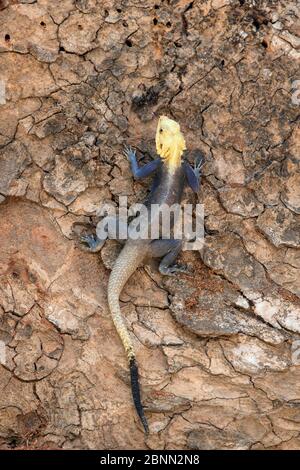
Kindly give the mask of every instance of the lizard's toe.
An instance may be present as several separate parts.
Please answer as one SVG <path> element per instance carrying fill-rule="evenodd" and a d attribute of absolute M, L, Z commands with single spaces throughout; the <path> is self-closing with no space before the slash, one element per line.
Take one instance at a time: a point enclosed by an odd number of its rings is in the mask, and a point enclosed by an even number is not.
<path fill-rule="evenodd" d="M 177 264 L 171 267 L 174 269 L 174 272 L 179 272 L 187 274 L 192 274 L 192 273 L 191 269 L 187 266 L 185 265 L 181 265 Z"/>
<path fill-rule="evenodd" d="M 80 238 L 80 240 L 84 243 L 88 244 L 88 245 L 94 242 L 95 240 L 95 239 L 94 235 L 82 235 Z"/>
<path fill-rule="evenodd" d="M 186 266 L 182 265 L 174 264 L 176 265 L 168 266 L 160 266 L 159 268 L 159 272 L 164 275 L 170 276 L 174 276 L 178 273 L 192 274 L 191 270 Z"/>
<path fill-rule="evenodd" d="M 198 155 L 195 160 L 194 163 L 194 168 L 199 171 L 203 165 L 204 163 L 204 156 L 202 154 L 198 154 Z"/>
<path fill-rule="evenodd" d="M 123 152 L 127 159 L 128 158 L 130 160 L 134 158 L 135 158 L 136 153 L 135 150 L 133 150 L 131 146 L 124 145 L 124 149 Z"/>

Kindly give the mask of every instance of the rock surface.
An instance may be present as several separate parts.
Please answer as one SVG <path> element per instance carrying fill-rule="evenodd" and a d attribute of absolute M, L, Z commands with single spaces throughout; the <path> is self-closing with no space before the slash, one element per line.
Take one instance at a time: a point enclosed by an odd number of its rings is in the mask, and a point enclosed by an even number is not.
<path fill-rule="evenodd" d="M 40 1 L 0 2 L 0 364 L 0 448 L 132 449 L 300 449 L 300 427 L 300 205 L 299 90 L 294 89 L 299 76 L 296 1 L 152 0 L 130 0 Z M 109 271 L 119 250 L 115 242 L 107 243 L 100 256 L 82 252 L 72 234 L 72 224 L 95 225 L 101 203 L 115 205 L 119 196 L 128 196 L 129 203 L 138 202 L 147 195 L 148 182 L 134 182 L 122 150 L 124 143 L 137 147 L 147 161 L 155 155 L 155 129 L 158 115 L 166 114 L 179 121 L 186 138 L 189 160 L 198 149 L 206 156 L 199 200 L 205 207 L 206 242 L 200 252 L 183 252 L 182 261 L 190 265 L 194 274 L 163 279 L 152 266 L 140 267 L 127 284 L 121 296 L 122 309 L 136 349 L 150 434 L 146 439 L 131 402 L 126 358 L 108 312 L 106 293 Z M 197 201 L 187 192 L 188 202 Z"/>

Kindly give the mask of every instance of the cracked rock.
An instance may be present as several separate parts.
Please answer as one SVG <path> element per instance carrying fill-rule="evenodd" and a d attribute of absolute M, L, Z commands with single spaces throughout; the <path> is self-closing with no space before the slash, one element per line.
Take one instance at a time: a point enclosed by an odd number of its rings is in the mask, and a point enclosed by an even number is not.
<path fill-rule="evenodd" d="M 5 195 L 8 195 L 13 185 L 16 181 L 21 175 L 24 170 L 31 162 L 31 158 L 25 146 L 20 142 L 16 141 L 1 149 L 0 150 L 0 171 L 1 175 L 0 186 L 0 192 Z"/>
<path fill-rule="evenodd" d="M 276 344 L 284 341 L 284 336 L 279 332 L 273 329 L 266 324 L 262 323 L 252 315 L 246 312 L 240 311 L 232 307 L 228 308 L 224 302 L 222 295 L 216 293 L 212 294 L 208 291 L 204 290 L 199 298 L 198 302 L 193 305 L 192 309 L 186 309 L 183 301 L 175 297 L 171 308 L 175 318 L 178 322 L 197 335 L 207 337 L 214 337 L 226 335 L 234 335 L 238 333 L 243 333 L 256 336 L 267 342 Z"/>
<path fill-rule="evenodd" d="M 47 322 L 40 319 L 40 311 L 37 309 L 31 311 L 29 315 L 18 324 L 12 344 L 16 353 L 13 359 L 15 366 L 13 370 L 15 376 L 25 381 L 39 380 L 49 375 L 56 367 L 62 353 L 63 347 L 63 342 L 57 331 Z"/>
<path fill-rule="evenodd" d="M 55 170 L 51 174 L 47 174 L 44 179 L 43 183 L 44 189 L 56 199 L 66 205 L 68 205 L 74 201 L 79 194 L 84 192 L 88 188 L 88 183 L 87 178 L 80 172 L 66 162 L 61 162 L 59 158 L 56 158 L 56 163 Z M 77 177 L 75 176 L 77 173 Z"/>
<path fill-rule="evenodd" d="M 300 247 L 300 216 L 295 215 L 289 210 L 283 207 L 277 207 L 275 208 L 269 208 L 265 210 L 263 214 L 260 215 L 257 220 L 257 224 L 259 228 L 276 247 L 287 246 L 298 248 Z"/>
<path fill-rule="evenodd" d="M 262 212 L 264 208 L 262 204 L 257 201 L 253 193 L 245 188 L 237 187 L 235 188 L 224 188 L 219 190 L 220 198 L 226 210 L 232 213 L 240 215 L 246 217 L 256 217 Z"/>
<path fill-rule="evenodd" d="M 97 14 L 84 14 L 78 11 L 74 11 L 59 28 L 59 37 L 61 45 L 68 52 L 75 53 L 81 55 L 94 48 L 97 43 L 97 34 L 99 27 L 101 24 L 101 17 Z"/>
<path fill-rule="evenodd" d="M 264 270 L 260 263 L 245 250 L 240 239 L 233 234 L 216 237 L 207 237 L 201 256 L 205 264 L 226 277 L 231 282 L 235 284 L 246 294 L 252 296 L 268 287 L 268 282 L 266 278 Z"/>
<path fill-rule="evenodd" d="M 300 214 L 300 174 L 298 173 L 299 174 L 292 175 L 287 181 L 281 195 L 282 200 L 284 203 L 289 209 L 297 214 Z"/>
<path fill-rule="evenodd" d="M 216 448 L 216 447 L 220 450 L 227 450 L 231 449 L 240 450 L 244 450 L 248 449 L 251 442 L 248 436 L 242 434 L 242 433 L 235 432 L 237 433 L 225 431 L 212 428 L 206 428 L 204 427 L 200 430 L 194 431 L 189 434 L 187 444 L 189 449 L 206 450 L 212 450 Z M 235 447 L 235 442 L 239 442 L 238 447 Z"/>
<path fill-rule="evenodd" d="M 290 363 L 290 358 L 288 348 L 283 347 L 280 349 L 253 338 L 249 339 L 244 336 L 240 336 L 239 341 L 236 343 L 228 341 L 221 341 L 223 351 L 225 356 L 235 369 L 246 374 L 257 374 L 265 371 L 266 370 L 272 370 L 279 371 L 287 369 Z"/>

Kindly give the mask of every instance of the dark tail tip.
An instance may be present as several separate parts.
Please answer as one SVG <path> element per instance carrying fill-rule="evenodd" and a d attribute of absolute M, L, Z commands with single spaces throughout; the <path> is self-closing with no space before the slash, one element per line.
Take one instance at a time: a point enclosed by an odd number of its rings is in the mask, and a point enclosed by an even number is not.
<path fill-rule="evenodd" d="M 143 425 L 146 434 L 150 433 L 149 432 L 149 429 L 146 417 L 145 416 L 143 406 L 141 402 L 140 391 L 139 380 L 138 369 L 135 358 L 131 357 L 129 362 L 131 381 L 131 387 L 132 395 L 135 407 L 138 415 Z"/>

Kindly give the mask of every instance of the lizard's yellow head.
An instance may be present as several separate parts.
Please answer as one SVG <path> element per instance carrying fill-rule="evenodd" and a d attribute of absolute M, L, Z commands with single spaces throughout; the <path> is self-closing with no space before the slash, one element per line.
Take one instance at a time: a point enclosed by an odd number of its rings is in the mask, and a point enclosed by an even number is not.
<path fill-rule="evenodd" d="M 156 146 L 157 152 L 166 162 L 169 168 L 174 171 L 181 163 L 181 157 L 185 148 L 186 150 L 185 140 L 182 133 L 181 133 L 179 124 L 176 121 L 172 120 L 165 116 L 161 116 L 159 119 L 156 134 Z"/>

